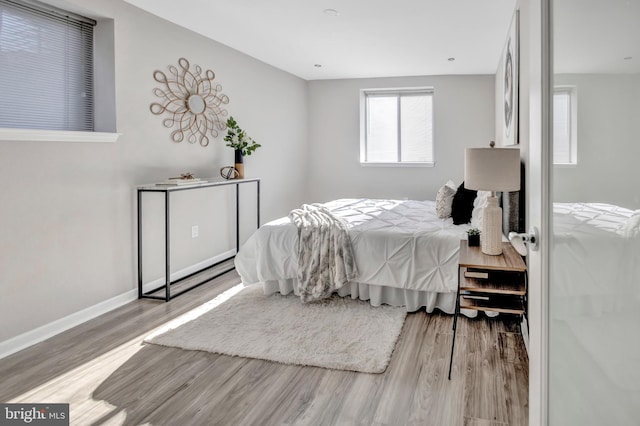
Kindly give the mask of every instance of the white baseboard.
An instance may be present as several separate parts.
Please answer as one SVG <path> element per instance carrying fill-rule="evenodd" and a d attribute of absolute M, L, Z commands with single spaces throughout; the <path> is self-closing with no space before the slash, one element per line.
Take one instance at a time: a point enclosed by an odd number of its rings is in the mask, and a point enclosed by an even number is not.
<path fill-rule="evenodd" d="M 125 293 L 94 305 L 72 314 L 16 336 L 0 343 L 0 359 L 45 340 L 96 317 L 126 304 L 137 299 L 137 290 L 131 290 Z"/>
<path fill-rule="evenodd" d="M 0 359 L 4 358 L 28 347 L 43 341 L 65 331 L 138 299 L 137 288 L 124 293 L 44 325 L 11 338 L 0 343 Z M 176 272 L 172 273 L 171 277 L 172 281 L 181 278 L 235 254 L 235 249 L 188 267 Z M 164 277 L 144 284 L 142 289 L 146 292 L 160 286 L 164 283 Z"/>

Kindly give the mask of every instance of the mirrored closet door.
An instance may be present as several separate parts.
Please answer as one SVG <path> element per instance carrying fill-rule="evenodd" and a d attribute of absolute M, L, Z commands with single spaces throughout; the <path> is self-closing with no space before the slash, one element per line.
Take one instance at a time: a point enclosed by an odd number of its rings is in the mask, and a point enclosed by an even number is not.
<path fill-rule="evenodd" d="M 640 425 L 640 0 L 553 0 L 554 93 L 553 98 L 553 235 L 549 292 L 549 425 Z"/>

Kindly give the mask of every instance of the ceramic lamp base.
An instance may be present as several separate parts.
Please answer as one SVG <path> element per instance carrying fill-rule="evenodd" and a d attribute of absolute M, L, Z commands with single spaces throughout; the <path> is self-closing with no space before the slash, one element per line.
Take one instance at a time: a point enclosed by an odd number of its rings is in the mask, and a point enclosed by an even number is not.
<path fill-rule="evenodd" d="M 498 255 L 502 254 L 502 210 L 498 204 L 498 198 L 495 196 L 491 196 L 487 198 L 487 204 L 483 210 L 483 225 L 481 243 L 481 249 L 484 254 L 491 255 Z"/>

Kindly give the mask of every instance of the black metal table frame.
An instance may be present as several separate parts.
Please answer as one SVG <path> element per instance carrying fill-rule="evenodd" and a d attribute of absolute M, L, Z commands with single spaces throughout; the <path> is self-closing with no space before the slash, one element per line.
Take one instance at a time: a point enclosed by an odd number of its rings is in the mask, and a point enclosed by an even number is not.
<path fill-rule="evenodd" d="M 460 290 L 461 278 L 460 280 L 461 270 L 459 265 L 457 270 L 458 280 L 456 296 L 456 302 L 454 311 L 454 315 L 453 328 L 452 326 L 453 333 L 451 350 L 449 367 L 448 376 L 448 380 L 451 380 L 451 374 L 453 357 L 455 345 L 456 332 L 457 328 L 457 322 L 460 309 Z"/>
<path fill-rule="evenodd" d="M 171 285 L 178 283 L 206 270 L 216 266 L 235 257 L 235 254 L 173 281 L 171 280 L 170 249 L 170 194 L 175 192 L 231 185 L 235 185 L 236 211 L 236 253 L 238 252 L 240 243 L 240 211 L 239 184 L 255 182 L 257 191 L 257 205 L 256 209 L 257 221 L 257 228 L 260 228 L 260 178 L 246 178 L 244 179 L 220 180 L 215 179 L 202 184 L 183 186 L 173 186 L 169 187 L 148 185 L 137 188 L 137 245 L 138 267 L 138 299 L 144 298 L 168 301 L 224 274 L 234 269 L 233 266 L 175 293 L 171 295 Z M 165 284 L 144 293 L 142 266 L 143 259 L 142 240 L 142 214 L 143 196 L 144 192 L 164 193 L 165 213 Z M 165 289 L 165 297 L 153 295 L 163 288 Z"/>

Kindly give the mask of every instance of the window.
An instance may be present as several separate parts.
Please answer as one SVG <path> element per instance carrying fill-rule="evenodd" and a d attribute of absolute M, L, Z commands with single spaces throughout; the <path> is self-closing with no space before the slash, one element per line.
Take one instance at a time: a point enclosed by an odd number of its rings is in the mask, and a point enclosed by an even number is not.
<path fill-rule="evenodd" d="M 32 1 L 0 0 L 0 94 L 0 128 L 39 129 L 66 131 L 94 131 L 93 51 L 93 29 L 95 21 L 63 11 Z"/>
<path fill-rule="evenodd" d="M 361 91 L 361 142 L 360 159 L 362 165 L 408 165 L 429 166 L 433 165 L 433 88 L 421 88 L 419 89 L 387 89 L 365 90 Z"/>
<path fill-rule="evenodd" d="M 577 164 L 577 96 L 575 87 L 558 87 L 554 89 L 553 104 L 553 160 L 554 164 L 567 165 L 572 165 Z"/>

